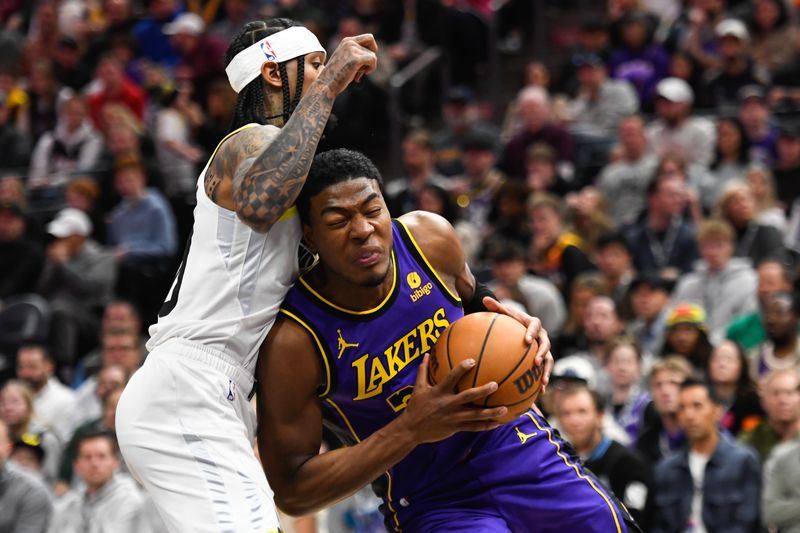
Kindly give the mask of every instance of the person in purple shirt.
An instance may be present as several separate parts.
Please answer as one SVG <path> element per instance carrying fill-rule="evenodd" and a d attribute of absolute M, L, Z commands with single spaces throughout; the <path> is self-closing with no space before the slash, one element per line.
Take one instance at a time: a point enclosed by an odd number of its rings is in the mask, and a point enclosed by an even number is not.
<path fill-rule="evenodd" d="M 492 419 L 505 415 L 506 408 L 476 407 L 496 389 L 495 381 L 456 393 L 452 387 L 477 361 L 462 361 L 436 386 L 428 382 L 429 365 L 434 364 L 427 354 L 443 331 L 467 312 L 500 311 L 527 325 L 527 343 L 537 336 L 544 377 L 550 374 L 549 342 L 537 319 L 501 306 L 470 272 L 453 229 L 442 217 L 415 211 L 392 221 L 382 197 L 380 173 L 364 155 L 346 150 L 334 150 L 317 155 L 297 204 L 307 245 L 318 253 L 320 262 L 296 282 L 281 307 L 281 314 L 262 345 L 258 363 L 258 439 L 261 458 L 278 506 L 292 514 L 305 514 L 344 498 L 374 480 L 388 530 L 410 532 L 621 532 L 638 530 L 625 509 L 580 465 L 572 450 L 533 407 L 505 425 Z M 319 454 L 323 424 L 351 446 Z"/>

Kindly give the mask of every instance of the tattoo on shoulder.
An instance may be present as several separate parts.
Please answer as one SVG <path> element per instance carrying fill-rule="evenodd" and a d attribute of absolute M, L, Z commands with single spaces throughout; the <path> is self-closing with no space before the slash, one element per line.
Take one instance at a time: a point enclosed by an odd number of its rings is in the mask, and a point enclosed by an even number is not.
<path fill-rule="evenodd" d="M 302 188 L 335 97 L 326 90 L 321 90 L 307 93 L 294 112 L 290 121 L 273 136 L 267 136 L 263 128 L 252 128 L 235 143 L 237 154 L 233 159 L 237 162 L 236 171 L 232 176 L 234 180 L 234 201 L 240 218 L 254 229 L 265 231 L 292 205 Z"/>

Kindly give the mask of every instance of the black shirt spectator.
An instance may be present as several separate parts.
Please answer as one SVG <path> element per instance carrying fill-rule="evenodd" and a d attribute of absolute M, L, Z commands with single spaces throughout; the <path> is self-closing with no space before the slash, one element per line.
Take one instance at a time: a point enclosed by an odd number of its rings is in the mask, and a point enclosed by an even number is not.
<path fill-rule="evenodd" d="M 0 204 L 0 301 L 10 296 L 33 292 L 44 263 L 44 255 L 41 245 L 25 236 L 27 222 L 21 207 L 17 204 L 6 202 Z"/>

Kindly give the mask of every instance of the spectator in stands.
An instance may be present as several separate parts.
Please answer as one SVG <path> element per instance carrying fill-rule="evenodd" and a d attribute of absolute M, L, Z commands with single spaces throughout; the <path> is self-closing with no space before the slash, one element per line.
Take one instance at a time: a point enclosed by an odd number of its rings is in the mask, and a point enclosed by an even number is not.
<path fill-rule="evenodd" d="M 55 493 L 60 496 L 67 492 L 76 480 L 73 474 L 74 461 L 76 457 L 78 444 L 85 435 L 98 432 L 104 432 L 115 433 L 115 418 L 118 401 L 124 387 L 127 382 L 127 376 L 125 371 L 121 366 L 113 365 L 104 370 L 106 375 L 114 374 L 117 380 L 103 397 L 102 413 L 99 418 L 86 422 L 76 428 L 71 438 L 65 447 L 59 471 L 59 477 L 54 489 Z"/>
<path fill-rule="evenodd" d="M 131 110 L 140 121 L 144 119 L 144 114 L 146 99 L 145 93 L 133 83 L 125 78 L 124 67 L 120 60 L 113 56 L 107 55 L 99 63 L 97 69 L 97 75 L 102 85 L 99 91 L 89 96 L 88 103 L 90 116 L 95 126 L 99 129 L 103 127 L 101 116 L 103 108 L 109 103 L 119 103 Z M 159 0 L 152 3 L 157 4 L 166 0 Z"/>
<path fill-rule="evenodd" d="M 532 316 L 540 317 L 549 334 L 554 337 L 558 336 L 566 318 L 566 310 L 562 295 L 550 281 L 527 273 L 524 248 L 516 243 L 502 240 L 491 248 L 489 254 L 491 260 L 492 278 L 491 286 L 494 293 L 501 301 L 510 301 L 519 304 Z"/>
<path fill-rule="evenodd" d="M 496 137 L 483 133 L 474 132 L 468 135 L 463 144 L 463 153 L 462 157 L 464 172 L 451 187 L 456 199 L 456 203 L 463 213 L 463 217 L 476 228 L 479 236 L 483 237 L 488 235 L 490 231 L 488 224 L 493 202 L 498 191 L 506 180 L 505 176 L 494 167 L 496 162 Z"/>
<path fill-rule="evenodd" d="M 0 419 L 0 475 L 2 490 L 0 490 L 0 530 L 11 532 L 42 532 L 46 531 L 50 522 L 53 510 L 53 505 L 48 491 L 41 481 L 32 474 L 8 461 L 12 452 L 13 440 L 9 429 L 4 421 Z"/>
<path fill-rule="evenodd" d="M 70 181 L 65 190 L 65 207 L 80 210 L 88 216 L 91 223 L 91 230 L 90 237 L 98 243 L 105 242 L 105 221 L 99 208 L 98 203 L 100 196 L 100 188 L 96 180 L 88 177 L 79 177 Z"/>
<path fill-rule="evenodd" d="M 85 60 L 81 45 L 75 37 L 67 35 L 63 35 L 59 37 L 56 49 L 55 48 L 53 69 L 56 80 L 64 87 L 79 92 L 91 82 L 92 78 L 92 72 L 90 66 Z"/>
<path fill-rule="evenodd" d="M 577 45 L 570 51 L 568 56 L 562 63 L 555 89 L 559 92 L 574 96 L 578 91 L 577 67 L 578 59 L 588 54 L 598 54 L 607 61 L 610 56 L 609 28 L 607 23 L 595 16 L 588 16 L 581 21 L 577 38 Z"/>
<path fill-rule="evenodd" d="M 85 423 L 98 418 L 102 415 L 102 405 L 107 395 L 115 388 L 121 385 L 119 372 L 109 367 L 121 366 L 125 371 L 125 382 L 140 367 L 143 361 L 143 352 L 140 345 L 138 332 L 124 329 L 113 328 L 103 332 L 101 341 L 102 347 L 102 366 L 96 374 L 88 377 L 76 391 L 77 401 L 77 408 L 71 420 L 72 430 Z"/>
<path fill-rule="evenodd" d="M 386 201 L 392 216 L 398 216 L 418 208 L 418 195 L 423 186 L 429 182 L 446 188 L 447 182 L 436 170 L 434 148 L 429 134 L 423 130 L 416 130 L 411 132 L 404 138 L 402 146 L 403 167 L 406 175 L 388 182 L 386 186 Z"/>
<path fill-rule="evenodd" d="M 248 0 L 224 0 L 223 4 L 224 8 L 224 17 L 212 25 L 209 30 L 210 34 L 216 36 L 226 42 L 230 42 L 246 23 L 257 18 L 254 8 Z"/>
<path fill-rule="evenodd" d="M 751 85 L 741 88 L 738 94 L 739 104 L 738 117 L 744 127 L 750 151 L 749 160 L 768 166 L 773 165 L 778 156 L 777 151 L 778 129 L 770 122 L 770 110 L 767 102 L 765 89 L 758 85 Z"/>
<path fill-rule="evenodd" d="M 21 347 L 17 354 L 17 363 L 16 367 L 17 377 L 28 384 L 34 396 L 33 405 L 35 420 L 38 424 L 51 430 L 61 443 L 67 442 L 71 435 L 71 428 L 68 422 L 76 407 L 75 393 L 63 384 L 54 376 L 56 363 L 45 346 L 32 344 Z"/>
<path fill-rule="evenodd" d="M 604 401 L 598 393 L 585 386 L 578 385 L 565 389 L 558 404 L 558 419 L 565 435 L 572 444 L 586 467 L 602 481 L 627 508 L 640 524 L 644 518 L 650 482 L 650 477 L 647 466 L 637 453 L 605 435 L 603 429 L 603 420 L 606 415 Z"/>
<path fill-rule="evenodd" d="M 497 129 L 493 126 L 480 119 L 480 114 L 475 95 L 471 88 L 463 86 L 454 86 L 447 92 L 442 110 L 442 117 L 445 127 L 432 135 L 432 143 L 435 154 L 436 170 L 445 176 L 455 176 L 465 171 L 463 160 L 465 153 L 464 143 L 475 137 L 493 139 L 492 151 L 497 152 L 498 148 L 495 144 L 499 136 Z"/>
<path fill-rule="evenodd" d="M 608 139 L 615 134 L 621 119 L 638 111 L 638 97 L 633 88 L 627 81 L 609 78 L 605 62 L 601 56 L 596 54 L 587 54 L 578 60 L 578 79 L 580 84 L 577 96 L 571 103 L 569 111 L 571 122 L 571 131 L 575 134 L 595 136 Z"/>
<path fill-rule="evenodd" d="M 60 198 L 64 187 L 69 180 L 77 175 L 91 172 L 97 165 L 103 144 L 100 136 L 87 120 L 86 105 L 81 97 L 75 96 L 66 100 L 60 105 L 58 122 L 55 130 L 44 133 L 40 138 L 34 149 L 31 159 L 28 186 L 35 190 L 35 194 L 45 201 L 49 198 Z"/>
<path fill-rule="evenodd" d="M 718 429 L 721 408 L 708 383 L 688 378 L 681 386 L 677 419 L 687 438 L 688 448 L 659 462 L 654 472 L 655 510 L 653 532 L 694 531 L 730 531 L 759 532 L 759 520 L 761 469 L 758 460 L 751 450 L 738 444 Z"/>
<path fill-rule="evenodd" d="M 645 122 L 639 115 L 632 115 L 621 120 L 619 126 L 619 135 L 620 143 L 617 158 L 602 170 L 597 181 L 597 186 L 605 197 L 609 205 L 609 211 L 618 227 L 633 223 L 645 208 L 646 191 L 649 177 L 653 175 L 658 161 L 649 151 L 645 134 Z"/>
<path fill-rule="evenodd" d="M 775 259 L 782 262 L 787 260 L 781 232 L 774 227 L 760 224 L 756 221 L 755 200 L 751 187 L 747 183 L 735 182 L 730 184 L 723 190 L 719 203 L 719 215 L 730 224 L 735 232 L 735 247 L 734 256 L 750 259 L 752 265 L 760 265 L 765 259 Z"/>
<path fill-rule="evenodd" d="M 548 194 L 540 194 L 530 197 L 528 204 L 528 210 L 533 236 L 529 250 L 529 268 L 536 274 L 550 280 L 565 294 L 569 294 L 569 289 L 576 276 L 593 268 L 583 248 L 584 244 L 578 236 L 565 230 L 564 224 L 565 208 L 563 202 L 558 198 Z"/>
<path fill-rule="evenodd" d="M 627 332 L 638 344 L 645 357 L 649 358 L 661 353 L 666 329 L 666 320 L 669 313 L 668 307 L 670 290 L 668 282 L 656 273 L 652 272 L 642 272 L 631 283 L 629 287 L 628 299 L 631 307 L 632 317 L 627 326 Z"/>
<path fill-rule="evenodd" d="M 0 390 L 0 421 L 8 428 L 13 442 L 28 435 L 32 435 L 39 439 L 45 452 L 45 460 L 42 473 L 46 484 L 51 485 L 56 480 L 61 453 L 61 444 L 54 433 L 34 420 L 33 393 L 25 382 L 18 380 L 10 380 Z"/>
<path fill-rule="evenodd" d="M 583 335 L 583 328 L 586 311 L 589 302 L 597 296 L 609 296 L 609 291 L 601 277 L 596 271 L 587 271 L 577 276 L 571 288 L 566 301 L 568 305 L 567 321 L 565 323 L 561 334 L 557 340 L 556 347 L 553 352 L 558 354 L 562 353 L 561 346 L 567 347 L 576 345 L 576 339 Z"/>
<path fill-rule="evenodd" d="M 588 302 L 583 320 L 582 334 L 575 338 L 571 346 L 565 342 L 561 347 L 561 355 L 577 355 L 590 359 L 598 376 L 605 363 L 606 345 L 623 331 L 623 324 L 613 300 L 607 296 L 596 296 Z M 603 375 L 596 388 L 604 394 L 610 392 L 607 376 Z"/>
<path fill-rule="evenodd" d="M 28 136 L 33 147 L 45 132 L 54 130 L 57 125 L 58 84 L 53 75 L 51 63 L 45 59 L 36 59 L 31 66 L 24 116 L 22 120 L 24 131 Z M 42 8 L 49 4 L 54 6 L 55 2 L 44 2 L 41 4 Z"/>
<path fill-rule="evenodd" d="M 28 223 L 20 205 L 12 202 L 5 201 L 0 204 L 0 301 L 12 296 L 33 292 L 42 269 L 44 262 L 44 254 L 39 243 L 27 236 L 26 232 Z"/>
<path fill-rule="evenodd" d="M 727 222 L 712 219 L 703 223 L 698 232 L 699 249 L 702 260 L 694 271 L 687 274 L 680 279 L 673 294 L 673 301 L 695 303 L 702 306 L 706 310 L 712 342 L 723 338 L 727 327 L 738 315 L 755 310 L 757 306 L 756 290 L 757 286 L 757 274 L 746 259 L 733 257 L 735 242 L 734 231 Z"/>
<path fill-rule="evenodd" d="M 784 235 L 787 227 L 787 222 L 785 212 L 776 197 L 775 190 L 775 184 L 772 172 L 759 164 L 751 166 L 746 175 L 746 181 L 749 185 L 755 201 L 756 221 L 761 224 L 775 227 Z"/>
<path fill-rule="evenodd" d="M 171 47 L 178 53 L 179 57 L 177 68 L 186 69 L 188 79 L 195 87 L 198 99 L 202 101 L 207 93 L 209 83 L 216 77 L 224 75 L 224 57 L 228 41 L 222 40 L 216 36 L 205 33 L 205 23 L 201 17 L 194 13 L 182 13 L 163 27 L 163 34 L 170 36 Z"/>
<path fill-rule="evenodd" d="M 108 244 L 113 246 L 118 263 L 118 273 L 117 294 L 139 303 L 139 307 L 147 313 L 152 311 L 153 291 L 162 292 L 165 278 L 170 272 L 177 247 L 174 216 L 166 199 L 154 188 L 148 188 L 144 169 L 139 161 L 131 160 L 118 163 L 115 174 L 115 186 L 122 199 L 111 213 L 108 228 Z M 159 296 L 157 306 L 162 302 Z"/>
<path fill-rule="evenodd" d="M 656 84 L 667 75 L 669 56 L 662 46 L 653 42 L 653 34 L 649 25 L 648 15 L 642 11 L 630 11 L 621 20 L 621 45 L 614 50 L 609 61 L 609 70 L 612 77 L 616 79 L 628 81 L 635 88 L 642 106 L 646 110 L 652 109 L 652 104 L 655 94 Z"/>
<path fill-rule="evenodd" d="M 677 78 L 666 78 L 656 85 L 656 113 L 658 117 L 647 129 L 647 137 L 650 148 L 660 156 L 673 152 L 680 154 L 690 163 L 707 167 L 712 161 L 715 137 L 714 126 L 708 119 L 692 115 L 693 91 L 686 82 Z"/>
<path fill-rule="evenodd" d="M 791 15 L 786 3 L 779 0 L 753 0 L 749 18 L 750 30 L 753 36 L 752 48 L 754 59 L 758 65 L 767 69 L 770 74 L 775 74 L 792 62 L 800 51 L 800 33 L 796 25 L 791 23 Z"/>
<path fill-rule="evenodd" d="M 525 182 L 532 193 L 548 192 L 563 198 L 574 188 L 559 173 L 555 150 L 550 145 L 543 143 L 535 143 L 528 147 L 526 154 L 525 166 L 526 170 L 525 177 Z"/>
<path fill-rule="evenodd" d="M 527 202 L 529 193 L 527 185 L 515 180 L 506 180 L 499 188 L 494 199 L 491 213 L 489 218 L 495 235 L 518 243 L 527 247 L 531 234 L 527 214 Z"/>
<path fill-rule="evenodd" d="M 26 135 L 15 126 L 8 101 L 8 95 L 4 92 L 0 90 L 0 146 L 4 146 L 4 156 L 0 164 L 0 171 L 5 171 L 9 170 L 18 172 L 22 171 L 28 163 L 28 159 L 30 155 L 30 144 Z"/>
<path fill-rule="evenodd" d="M 671 54 L 669 68 L 668 77 L 674 77 L 685 81 L 690 87 L 695 95 L 699 95 L 699 100 L 695 105 L 699 108 L 707 107 L 703 97 L 706 82 L 703 69 L 695 58 L 685 50 L 678 49 Z"/>
<path fill-rule="evenodd" d="M 799 463 L 797 459 L 800 454 L 800 440 L 796 440 L 776 448 L 764 467 L 763 488 L 761 500 L 762 510 L 762 525 L 769 531 L 777 531 L 789 533 L 797 533 L 800 529 L 800 507 L 797 503 L 800 499 L 800 472 Z"/>
<path fill-rule="evenodd" d="M 800 321 L 800 298 L 788 292 L 777 292 L 767 296 L 763 311 L 763 321 L 766 339 L 748 353 L 750 376 L 757 381 L 771 371 L 776 370 L 800 367 L 800 340 L 798 336 L 798 325 Z"/>
<path fill-rule="evenodd" d="M 113 253 L 102 249 L 98 243 L 88 238 L 92 231 L 91 222 L 85 212 L 72 208 L 66 208 L 58 213 L 54 220 L 48 224 L 47 231 L 53 238 L 47 249 L 47 259 L 38 288 L 39 293 L 49 300 L 51 311 L 50 337 L 55 350 L 54 355 L 59 365 L 73 366 L 78 355 L 95 341 L 101 310 L 111 298 L 116 278 L 116 264 Z"/>
<path fill-rule="evenodd" d="M 511 138 L 504 148 L 499 166 L 510 178 L 521 178 L 525 176 L 525 160 L 527 148 L 536 143 L 541 142 L 549 145 L 555 150 L 557 160 L 559 164 L 570 168 L 574 158 L 574 145 L 572 137 L 567 131 L 551 122 L 549 96 L 545 90 L 537 87 L 529 87 L 522 90 L 517 98 L 519 110 L 523 123 L 523 130 Z"/>
<path fill-rule="evenodd" d="M 60 533 L 70 531 L 112 531 L 122 533 L 136 533 L 139 529 L 139 522 L 142 513 L 143 497 L 132 479 L 117 474 L 120 464 L 116 440 L 114 436 L 108 433 L 95 433 L 86 435 L 77 443 L 77 453 L 74 464 L 75 471 L 84 482 L 83 486 L 73 489 L 56 502 L 50 533 Z"/>
<path fill-rule="evenodd" d="M 708 210 L 717 204 L 725 187 L 733 182 L 743 181 L 750 163 L 749 156 L 749 144 L 742 124 L 735 118 L 721 118 L 717 124 L 717 144 L 715 150 L 715 155 L 708 172 L 700 184 L 701 205 Z"/>
<path fill-rule="evenodd" d="M 718 66 L 707 74 L 709 78 L 706 95 L 711 105 L 719 110 L 732 110 L 737 106 L 738 94 L 741 89 L 750 85 L 763 85 L 768 81 L 763 69 L 758 69 L 752 60 L 749 48 L 749 35 L 743 22 L 730 18 L 721 22 L 716 26 L 715 31 L 717 38 L 717 48 L 719 52 Z"/>
<path fill-rule="evenodd" d="M 769 300 L 775 293 L 787 293 L 792 290 L 793 282 L 792 274 L 782 262 L 774 259 L 767 259 L 758 264 L 757 271 L 758 280 L 756 292 L 758 301 L 758 309 L 741 315 L 734 320 L 729 326 L 726 333 L 727 338 L 736 342 L 748 351 L 765 341 L 767 337 L 764 327 L 764 321 L 763 314 Z"/>
<path fill-rule="evenodd" d="M 133 12 L 133 7 L 130 0 L 103 0 L 103 12 L 104 18 L 101 22 L 96 34 L 92 37 L 90 45 L 89 58 L 92 63 L 96 63 L 98 59 L 108 52 L 112 47 L 112 42 L 115 37 L 120 36 L 129 36 L 137 22 Z"/>
<path fill-rule="evenodd" d="M 734 436 L 738 436 L 741 431 L 748 431 L 754 428 L 761 420 L 764 414 L 760 403 L 756 386 L 749 374 L 748 363 L 745 353 L 741 346 L 731 340 L 724 340 L 714 347 L 710 357 L 707 372 L 709 381 L 723 408 L 723 415 L 720 422 L 720 427 Z"/>
<path fill-rule="evenodd" d="M 781 127 L 777 145 L 778 156 L 773 169 L 776 187 L 777 196 L 784 205 L 787 211 L 794 209 L 794 202 L 800 195 L 800 125 L 785 124 Z M 796 227 L 790 223 L 787 229 L 789 233 L 786 237 L 797 243 L 797 239 L 790 239 L 796 235 L 792 232 Z"/>
<path fill-rule="evenodd" d="M 642 351 L 636 342 L 632 338 L 622 336 L 610 339 L 605 348 L 605 370 L 608 374 L 611 387 L 610 393 L 607 397 L 607 403 L 611 408 L 611 414 L 620 426 L 628 432 L 632 446 L 636 443 L 645 412 L 652 399 L 650 393 L 641 387 L 644 363 Z"/>
<path fill-rule="evenodd" d="M 691 367 L 683 357 L 670 356 L 656 361 L 652 366 L 649 377 L 649 386 L 653 397 L 652 410 L 648 409 L 645 414 L 636 444 L 636 448 L 647 462 L 649 466 L 654 467 L 662 458 L 667 457 L 683 447 L 685 440 L 683 432 L 677 420 L 680 386 L 692 373 Z"/>
<path fill-rule="evenodd" d="M 687 204 L 687 192 L 685 180 L 676 174 L 661 175 L 656 175 L 647 186 L 646 195 L 647 210 L 637 222 L 627 228 L 626 232 L 633 254 L 635 267 L 639 271 L 657 271 L 675 279 L 680 273 L 690 271 L 698 254 L 694 227 L 681 217 Z"/>
<path fill-rule="evenodd" d="M 702 376 L 707 367 L 712 347 L 708 337 L 708 328 L 705 311 L 701 306 L 689 303 L 679 303 L 672 308 L 667 318 L 665 341 L 661 351 L 661 356 L 678 355 L 683 356 L 692 366 L 695 373 Z"/>
<path fill-rule="evenodd" d="M 633 260 L 628 243 L 624 236 L 618 232 L 608 232 L 601 235 L 597 242 L 595 250 L 595 262 L 616 304 L 620 309 L 624 308 L 629 287 L 634 278 Z"/>
<path fill-rule="evenodd" d="M 169 36 L 164 33 L 164 26 L 173 21 L 182 10 L 181 5 L 177 0 L 152 0 L 148 6 L 148 16 L 136 23 L 133 29 L 133 35 L 137 43 L 137 56 L 141 58 L 168 68 L 175 67 L 179 59 L 177 52 L 171 46 Z"/>
<path fill-rule="evenodd" d="M 766 462 L 773 449 L 780 444 L 792 441 L 800 435 L 800 376 L 796 367 L 787 369 L 773 370 L 762 378 L 760 386 L 761 403 L 766 417 L 761 423 L 751 430 L 741 434 L 739 440 L 757 451 L 762 462 Z"/>
<path fill-rule="evenodd" d="M 18 466 L 28 470 L 34 474 L 38 480 L 44 483 L 43 462 L 45 453 L 40 440 L 36 435 L 26 434 L 20 438 L 16 439 L 13 444 L 13 449 L 10 458 L 13 463 Z"/>

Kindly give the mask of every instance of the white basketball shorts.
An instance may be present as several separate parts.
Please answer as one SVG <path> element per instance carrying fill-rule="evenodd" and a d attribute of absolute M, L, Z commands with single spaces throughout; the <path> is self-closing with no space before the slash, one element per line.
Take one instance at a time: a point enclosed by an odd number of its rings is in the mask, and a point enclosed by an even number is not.
<path fill-rule="evenodd" d="M 253 387 L 253 377 L 239 367 L 226 355 L 198 344 L 180 340 L 170 340 L 155 348 L 127 385 L 120 399 L 116 415 L 116 431 L 122 454 L 131 472 L 147 490 L 171 533 L 209 533 L 278 532 L 280 525 L 270 487 L 253 450 L 256 420 L 247 396 Z"/>

